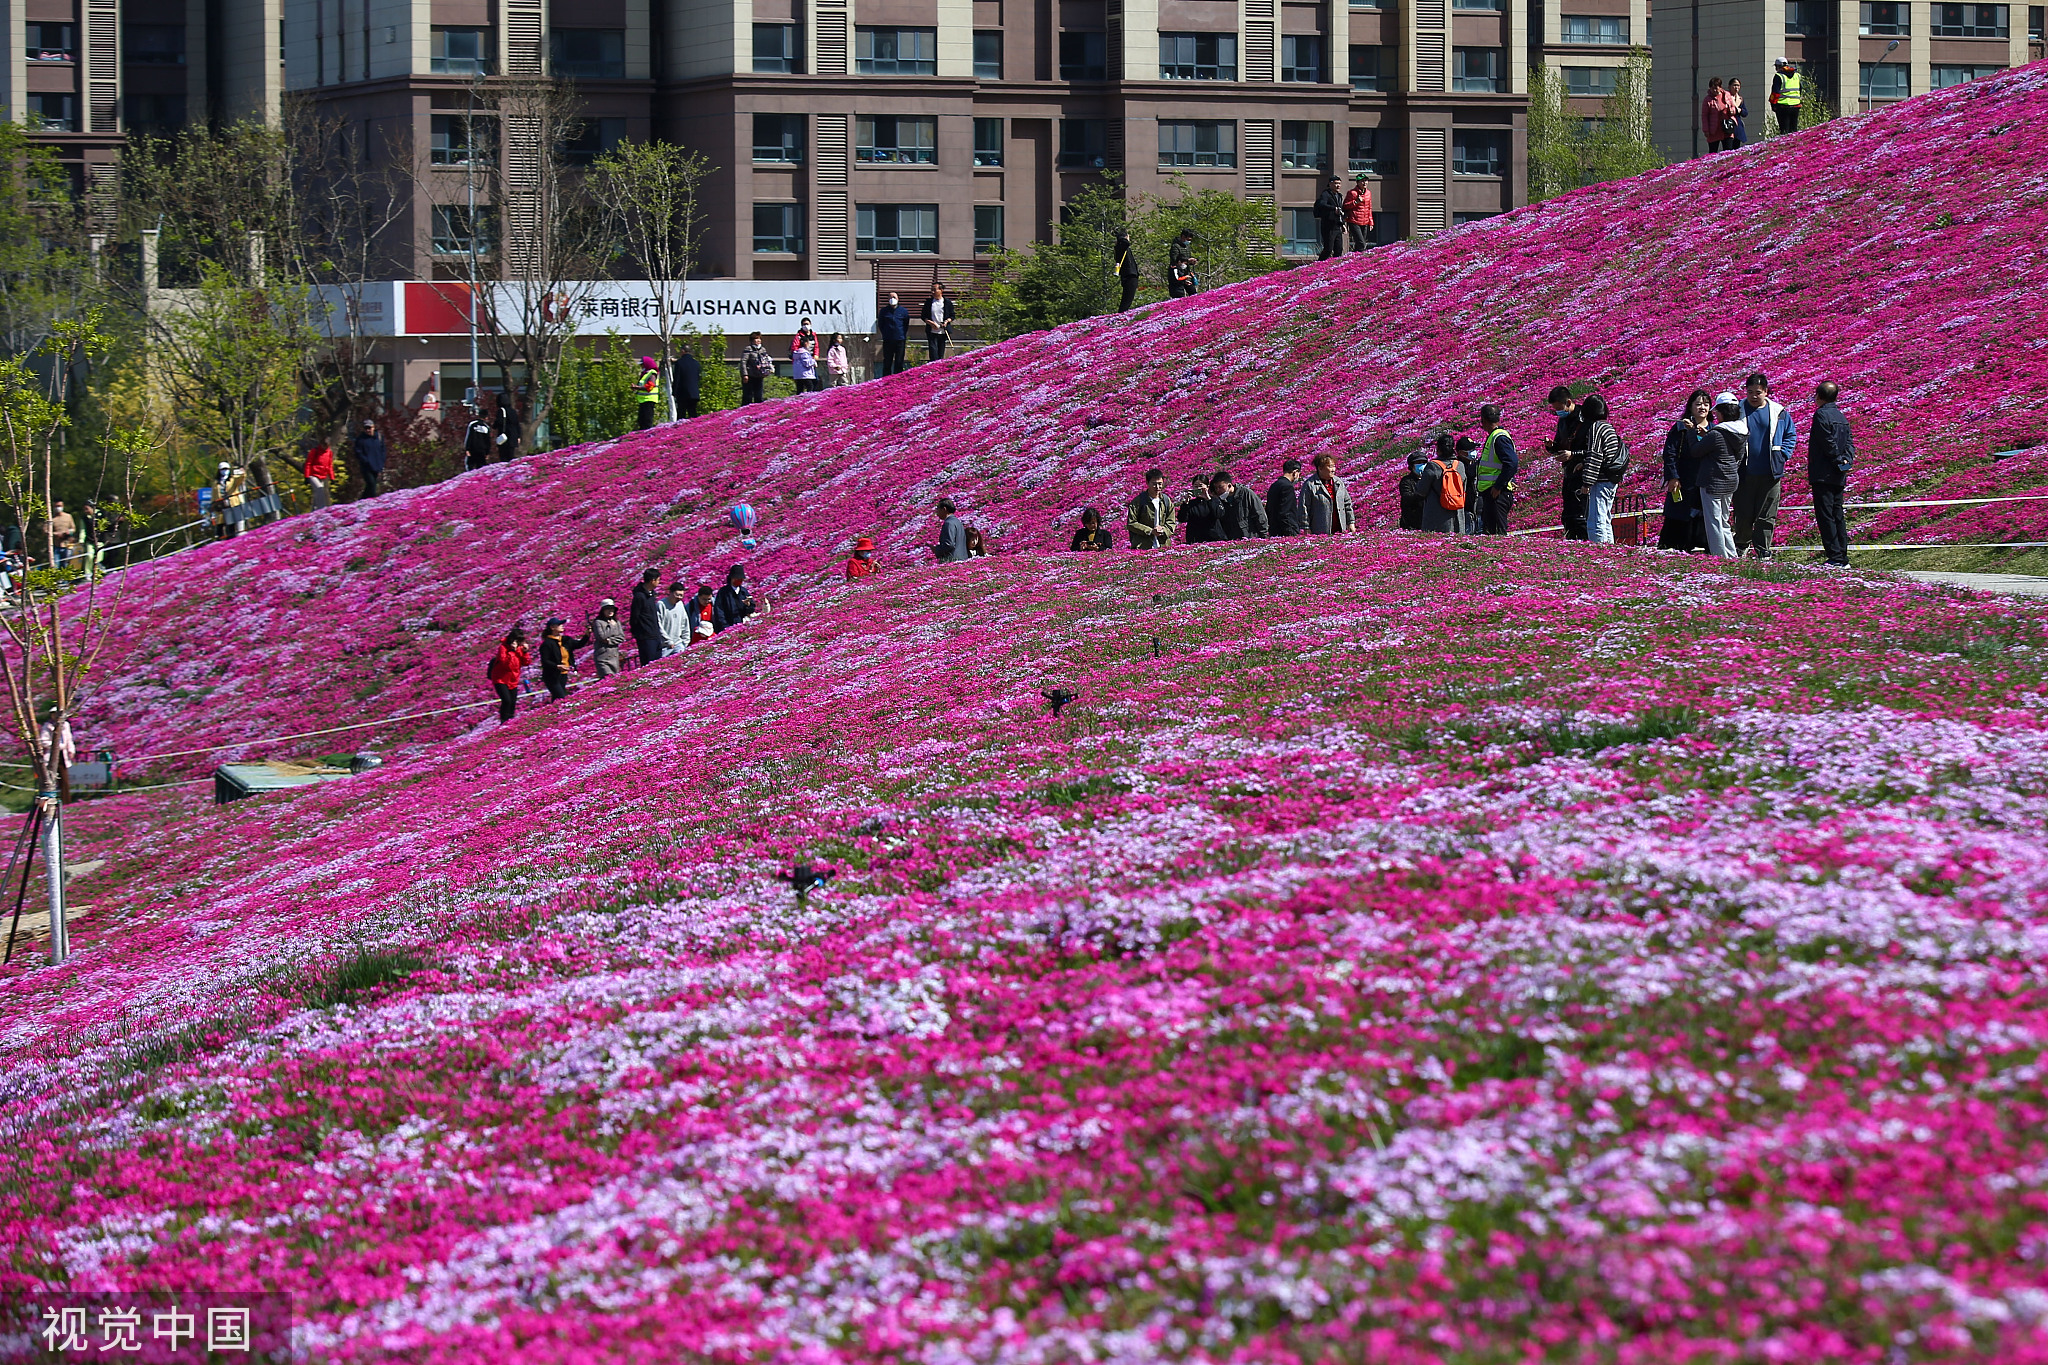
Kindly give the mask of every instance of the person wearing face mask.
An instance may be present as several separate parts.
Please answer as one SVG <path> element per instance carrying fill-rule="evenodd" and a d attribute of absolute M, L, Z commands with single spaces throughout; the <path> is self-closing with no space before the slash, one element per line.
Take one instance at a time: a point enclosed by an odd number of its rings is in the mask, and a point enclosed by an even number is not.
<path fill-rule="evenodd" d="M 844 578 L 850 582 L 876 573 L 875 546 L 872 537 L 862 536 L 857 539 L 851 556 L 844 564 Z"/>
<path fill-rule="evenodd" d="M 602 679 L 618 673 L 622 666 L 622 648 L 626 634 L 625 623 L 620 621 L 617 606 L 613 598 L 602 599 L 597 617 L 589 623 L 587 637 L 594 642 L 593 664 L 596 675 Z"/>
<path fill-rule="evenodd" d="M 1588 539 L 1584 431 L 1585 423 L 1570 389 L 1562 384 L 1549 391 L 1547 402 L 1557 419 L 1554 437 L 1543 442 L 1545 450 L 1559 458 L 1562 465 L 1561 518 L 1565 539 L 1582 541 Z"/>
<path fill-rule="evenodd" d="M 880 376 L 899 374 L 906 366 L 905 355 L 910 314 L 895 291 L 890 291 L 885 308 L 879 310 L 876 324 L 882 352 L 878 370 Z"/>

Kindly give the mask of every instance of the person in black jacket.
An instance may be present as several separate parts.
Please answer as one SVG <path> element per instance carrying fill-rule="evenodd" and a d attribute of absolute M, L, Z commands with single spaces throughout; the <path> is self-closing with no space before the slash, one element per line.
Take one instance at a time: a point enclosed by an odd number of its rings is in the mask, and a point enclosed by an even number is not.
<path fill-rule="evenodd" d="M 1285 537 L 1305 534 L 1307 528 L 1301 490 L 1303 476 L 1301 461 L 1291 458 L 1283 462 L 1282 475 L 1269 489 L 1266 499 L 1266 513 L 1270 536 Z"/>
<path fill-rule="evenodd" d="M 1847 479 L 1854 464 L 1853 438 L 1848 422 L 1838 408 L 1839 386 L 1830 381 L 1821 383 L 1816 390 L 1817 409 L 1810 424 L 1808 444 L 1808 474 L 1819 531 L 1827 564 L 1847 567 L 1849 540 L 1844 503 Z"/>
<path fill-rule="evenodd" d="M 1186 527 L 1185 544 L 1209 543 L 1218 539 L 1216 509 L 1210 482 L 1200 476 L 1195 476 L 1189 495 L 1180 503 L 1175 518 Z"/>
<path fill-rule="evenodd" d="M 1113 242 L 1113 257 L 1116 273 L 1120 286 L 1120 300 L 1119 311 L 1128 311 L 1133 305 L 1140 278 L 1140 274 L 1135 252 L 1130 238 L 1125 231 L 1119 230 Z"/>
<path fill-rule="evenodd" d="M 648 567 L 633 590 L 628 623 L 638 651 L 638 663 L 645 665 L 663 656 L 663 645 L 659 616 L 659 598 L 657 589 L 660 573 L 658 568 Z"/>
<path fill-rule="evenodd" d="M 1328 177 L 1313 204 L 1312 213 L 1317 224 L 1320 241 L 1319 261 L 1327 260 L 1342 254 L 1344 247 L 1344 216 L 1341 180 L 1335 175 Z"/>
<path fill-rule="evenodd" d="M 893 291 L 888 295 L 887 304 L 877 312 L 877 335 L 881 345 L 881 357 L 878 367 L 878 375 L 884 377 L 898 373 L 906 368 L 905 352 L 910 318 L 909 310 L 901 304 L 898 294 Z"/>
<path fill-rule="evenodd" d="M 464 441 L 465 469 L 471 471 L 479 469 L 488 464 L 496 445 L 495 434 L 490 423 L 485 420 L 480 410 L 473 410 L 473 416 L 466 428 Z"/>
<path fill-rule="evenodd" d="M 1561 518 L 1565 539 L 1583 541 L 1588 539 L 1587 512 L 1587 482 L 1585 478 L 1585 451 L 1582 432 L 1585 424 L 1576 401 L 1568 386 L 1556 385 L 1549 393 L 1547 401 L 1557 418 L 1554 437 L 1544 442 L 1545 450 L 1556 455 L 1562 463 Z"/>
<path fill-rule="evenodd" d="M 374 421 L 366 418 L 361 425 L 361 430 L 352 442 L 352 455 L 364 481 L 363 498 L 376 496 L 386 465 L 387 457 L 385 441 L 377 435 Z"/>
<path fill-rule="evenodd" d="M 500 461 L 510 461 L 518 455 L 523 432 L 523 423 L 513 394 L 508 388 L 500 391 L 497 397 L 496 408 L 497 454 Z"/>
<path fill-rule="evenodd" d="M 547 620 L 541 644 L 541 658 L 543 682 L 552 701 L 560 701 L 568 696 L 575 663 L 575 651 L 588 645 L 590 636 L 570 637 L 565 634 L 566 618 L 555 617 Z"/>
<path fill-rule="evenodd" d="M 719 590 L 714 598 L 712 619 L 715 633 L 721 633 L 747 619 L 759 609 L 750 592 L 744 585 L 744 569 L 738 565 L 729 569 L 726 585 Z"/>
<path fill-rule="evenodd" d="M 1693 552 L 1707 549 L 1699 479 L 1703 453 L 1712 423 L 1712 397 L 1703 389 L 1695 389 L 1688 398 L 1685 412 L 1668 433 L 1663 450 L 1662 470 L 1664 501 L 1657 548 Z"/>
<path fill-rule="evenodd" d="M 1233 540 L 1267 537 L 1268 529 L 1263 504 L 1251 490 L 1236 486 L 1231 472 L 1224 469 L 1211 478 L 1211 489 L 1216 521 L 1216 540 Z"/>
<path fill-rule="evenodd" d="M 701 363 L 692 351 L 686 349 L 672 367 L 671 387 L 683 417 L 694 418 L 698 416 L 701 393 Z"/>
<path fill-rule="evenodd" d="M 1430 495 L 1430 485 L 1426 476 L 1429 462 L 1420 450 L 1411 455 L 1406 471 L 1396 484 L 1400 507 L 1398 529 L 1417 531 L 1422 530 L 1426 502 Z"/>
<path fill-rule="evenodd" d="M 1702 498 L 1705 536 L 1711 556 L 1733 560 L 1737 555 L 1732 520 L 1734 497 L 1749 456 L 1749 434 L 1741 403 L 1732 393 L 1722 393 L 1717 399 L 1714 411 L 1715 425 L 1709 430 L 1701 451 L 1699 482 Z"/>
<path fill-rule="evenodd" d="M 1111 536 L 1103 526 L 1100 511 L 1088 507 L 1082 514 L 1080 526 L 1073 535 L 1069 550 L 1079 552 L 1106 552 L 1112 548 Z"/>

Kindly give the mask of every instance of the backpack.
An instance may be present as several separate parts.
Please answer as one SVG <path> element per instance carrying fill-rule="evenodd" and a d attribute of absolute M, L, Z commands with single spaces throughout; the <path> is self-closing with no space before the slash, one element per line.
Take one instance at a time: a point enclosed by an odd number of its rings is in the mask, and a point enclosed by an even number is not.
<path fill-rule="evenodd" d="M 1466 494 L 1462 471 L 1458 461 L 1431 462 L 1440 470 L 1439 502 L 1441 509 L 1453 511 L 1463 510 L 1466 505 Z"/>

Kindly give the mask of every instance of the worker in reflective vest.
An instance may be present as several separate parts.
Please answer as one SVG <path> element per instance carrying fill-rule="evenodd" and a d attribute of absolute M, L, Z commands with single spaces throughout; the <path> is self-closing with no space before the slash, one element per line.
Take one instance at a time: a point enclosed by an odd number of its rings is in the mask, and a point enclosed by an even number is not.
<path fill-rule="evenodd" d="M 638 407 L 638 430 L 648 430 L 656 424 L 660 399 L 660 375 L 657 361 L 651 357 L 643 357 L 641 361 L 641 371 L 634 384 Z"/>
<path fill-rule="evenodd" d="M 1480 421 L 1487 434 L 1479 452 L 1474 483 L 1478 499 L 1483 533 L 1489 535 L 1506 535 L 1508 518 L 1514 499 L 1513 479 L 1519 468 L 1519 461 L 1510 435 L 1501 423 L 1501 411 L 1497 405 L 1487 404 L 1480 409 Z"/>
<path fill-rule="evenodd" d="M 1803 99 L 1803 79 L 1792 61 L 1782 58 L 1777 61 L 1769 102 L 1774 109 L 1780 134 L 1794 132 L 1798 130 Z"/>

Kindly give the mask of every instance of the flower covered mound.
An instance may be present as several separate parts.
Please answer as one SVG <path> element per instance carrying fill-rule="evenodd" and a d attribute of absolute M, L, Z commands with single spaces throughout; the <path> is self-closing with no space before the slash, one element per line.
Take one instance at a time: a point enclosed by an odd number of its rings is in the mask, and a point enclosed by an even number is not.
<path fill-rule="evenodd" d="M 1445 422 L 1469 428 L 1482 401 L 1500 401 L 1526 462 L 1515 526 L 1556 525 L 1558 467 L 1539 450 L 1552 425 L 1541 399 L 1557 381 L 1599 385 L 1634 453 L 1630 490 L 1655 482 L 1663 434 L 1696 384 L 1718 392 L 1763 369 L 1805 433 L 1816 381 L 1839 380 L 1861 454 L 1853 498 L 1977 497 L 2041 491 L 2048 443 L 2048 68 L 2038 64 L 1747 149 L 1588 189 L 1418 245 L 1393 247 L 989 348 L 881 382 L 757 406 L 288 521 L 140 569 L 79 729 L 83 743 L 129 759 L 487 698 L 481 660 L 510 624 L 559 614 L 579 624 L 602 596 L 620 597 L 644 565 L 714 585 L 738 561 L 774 601 L 828 579 L 858 534 L 876 535 L 884 563 L 923 560 L 933 498 L 951 493 L 1006 552 L 1063 549 L 1081 507 L 1115 511 L 1159 464 L 1174 494 L 1221 461 L 1262 492 L 1284 458 L 1334 453 L 1352 482 L 1362 525 L 1394 525 L 1399 460 Z M 2044 539 L 2041 501 L 1875 513 L 1872 537 L 1970 542 Z M 760 548 L 744 552 L 723 512 L 744 501 L 761 513 Z M 435 739 L 473 724 L 473 712 L 397 733 Z M 206 755 L 130 775 L 204 773 Z M 1805 513 L 1787 513 L 1785 540 L 1813 544 Z M 1787 504 L 1803 504 L 1803 451 L 1788 481 Z M 227 756 L 277 756 L 276 748 L 251 744 Z M 1986 466 L 1993 451 L 2033 448 Z"/>
<path fill-rule="evenodd" d="M 2023 439 L 2040 376 L 2041 72 L 2033 69 L 1406 248 L 1019 342 L 881 383 L 701 421 L 291 521 L 137 570 L 80 739 L 131 758 L 225 742 L 254 755 L 356 746 L 260 738 L 478 698 L 485 647 L 512 619 L 575 616 L 652 562 L 708 578 L 741 559 L 777 602 L 770 617 L 497 726 L 468 713 L 370 733 L 391 761 L 344 782 L 216 808 L 179 789 L 71 808 L 74 846 L 100 860 L 70 963 L 0 974 L 0 1291 L 232 1287 L 290 1293 L 305 1360 L 580 1361 L 2048 1361 L 2048 1138 L 2040 1066 L 2048 1029 L 2048 621 L 2040 608 L 1870 577 L 1541 542 L 1366 534 L 1091 556 L 1037 553 L 1078 505 L 1111 505 L 1146 464 L 1263 466 L 1336 446 L 1372 508 L 1370 463 L 1467 404 L 1598 366 L 1641 451 L 1666 390 L 1763 366 L 1791 390 L 1855 364 L 1871 491 L 1985 480 L 1973 453 Z M 939 568 L 911 553 L 943 491 L 1015 553 Z M 851 586 L 829 572 L 853 534 L 881 533 L 882 572 Z M 719 513 L 743 498 L 763 512 L 762 546 L 744 553 Z M 1860 251 L 1896 274 L 1859 316 Z M 801 901 L 782 879 L 803 862 L 838 874 Z M 148 765 L 171 778 L 205 770 L 201 754 Z"/>
<path fill-rule="evenodd" d="M 2039 609 L 1837 573 L 1719 570 L 1673 557 L 1384 534 L 1128 555 L 993 559 L 820 589 L 763 624 L 348 783 L 218 809 L 180 805 L 135 828 L 73 964 L 5 982 L 7 1175 L 0 1192 L 7 1286 L 277 1288 L 293 1295 L 309 1360 L 1474 1360 L 2048 1360 L 2048 1126 L 2043 1126 L 2048 646 Z M 774 877 L 802 859 L 840 874 L 801 903 Z M 1055 720 L 1040 693 L 1078 694 Z"/>

